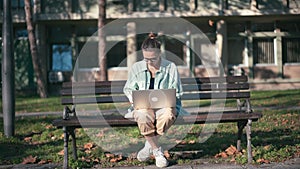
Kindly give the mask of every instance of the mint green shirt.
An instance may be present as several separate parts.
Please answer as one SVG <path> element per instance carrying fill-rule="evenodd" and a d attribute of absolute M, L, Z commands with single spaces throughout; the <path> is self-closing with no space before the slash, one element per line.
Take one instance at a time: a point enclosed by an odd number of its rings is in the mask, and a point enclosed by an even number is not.
<path fill-rule="evenodd" d="M 160 67 L 158 71 L 156 72 L 155 76 L 154 85 L 154 89 L 176 89 L 176 108 L 178 115 L 183 115 L 188 114 L 187 112 L 182 109 L 181 99 L 180 99 L 183 93 L 179 74 L 176 66 L 174 63 L 162 58 Z M 149 70 L 147 68 L 147 63 L 144 61 L 139 61 L 132 65 L 132 67 L 128 75 L 128 79 L 125 85 L 123 90 L 125 94 L 128 98 L 131 103 L 132 103 L 132 91 L 135 90 L 148 90 L 150 85 L 151 74 Z"/>

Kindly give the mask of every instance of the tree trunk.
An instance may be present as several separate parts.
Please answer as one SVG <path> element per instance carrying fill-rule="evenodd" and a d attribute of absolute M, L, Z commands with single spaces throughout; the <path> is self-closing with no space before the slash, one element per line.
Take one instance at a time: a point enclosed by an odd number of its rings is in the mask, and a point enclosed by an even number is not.
<path fill-rule="evenodd" d="M 108 79 L 107 76 L 106 54 L 105 51 L 106 46 L 105 37 L 105 33 L 103 29 L 101 28 L 103 28 L 105 24 L 106 14 L 106 0 L 99 0 L 99 10 L 98 27 L 98 54 L 100 70 L 100 81 L 104 81 Z"/>
<path fill-rule="evenodd" d="M 34 71 L 36 76 L 37 84 L 37 91 L 40 97 L 43 98 L 47 98 L 48 96 L 47 89 L 46 87 L 47 83 L 45 78 L 42 72 L 41 62 L 38 54 L 36 40 L 34 33 L 34 27 L 32 21 L 31 9 L 30 0 L 24 0 L 25 8 L 26 21 L 28 34 L 28 38 L 29 40 L 31 53 Z"/>

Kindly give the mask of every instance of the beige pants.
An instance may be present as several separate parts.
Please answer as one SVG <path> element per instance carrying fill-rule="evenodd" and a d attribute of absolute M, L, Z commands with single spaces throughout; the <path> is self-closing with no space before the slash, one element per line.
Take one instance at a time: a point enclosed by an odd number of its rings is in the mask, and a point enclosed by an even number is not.
<path fill-rule="evenodd" d="M 176 108 L 164 108 L 160 109 L 144 109 L 134 110 L 133 112 L 133 116 L 135 120 L 138 124 L 138 126 L 142 135 L 157 134 L 162 135 L 169 129 L 176 119 Z"/>

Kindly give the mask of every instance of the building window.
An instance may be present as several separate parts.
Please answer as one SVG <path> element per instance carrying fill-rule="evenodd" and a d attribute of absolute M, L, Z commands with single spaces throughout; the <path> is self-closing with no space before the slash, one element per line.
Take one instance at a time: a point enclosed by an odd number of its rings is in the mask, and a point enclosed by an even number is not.
<path fill-rule="evenodd" d="M 244 63 L 244 53 L 245 43 L 245 39 L 240 38 L 238 39 L 229 39 L 228 42 L 228 63 L 230 66 L 235 65 L 243 65 Z"/>
<path fill-rule="evenodd" d="M 127 66 L 126 57 L 126 48 L 127 46 L 126 41 L 120 41 L 116 42 L 106 42 L 108 45 L 108 43 L 112 43 L 113 45 L 111 49 L 106 53 L 107 61 L 107 66 L 108 68 L 115 67 L 125 67 Z"/>
<path fill-rule="evenodd" d="M 52 47 L 52 70 L 55 71 L 72 71 L 72 49 L 70 45 L 66 44 L 53 44 Z"/>
<path fill-rule="evenodd" d="M 254 39 L 253 42 L 253 49 L 254 63 L 257 64 L 273 64 L 275 63 L 274 54 L 274 39 L 268 38 L 262 38 L 260 39 Z"/>
<path fill-rule="evenodd" d="M 300 63 L 300 38 L 284 38 L 283 41 L 283 58 L 284 63 Z"/>
<path fill-rule="evenodd" d="M 173 62 L 177 65 L 186 66 L 186 59 L 184 57 L 184 53 L 183 53 L 185 45 L 183 42 L 177 39 L 170 37 L 165 36 L 164 42 L 165 40 L 165 45 L 166 59 L 167 59 Z"/>
<path fill-rule="evenodd" d="M 13 9 L 24 9 L 25 4 L 24 1 L 25 0 L 12 0 L 11 4 Z M 31 6 L 35 5 L 34 4 L 33 0 L 31 0 L 30 3 Z"/>

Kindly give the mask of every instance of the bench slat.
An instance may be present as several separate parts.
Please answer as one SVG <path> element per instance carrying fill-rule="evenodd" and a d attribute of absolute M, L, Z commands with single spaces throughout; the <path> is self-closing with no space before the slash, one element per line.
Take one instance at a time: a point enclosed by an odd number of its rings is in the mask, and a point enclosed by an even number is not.
<path fill-rule="evenodd" d="M 183 84 L 194 84 L 199 83 L 197 84 L 212 83 L 232 83 L 247 82 L 248 80 L 247 76 L 229 76 L 225 77 L 206 77 L 186 78 L 181 78 L 182 85 Z M 62 86 L 62 88 L 66 88 L 87 87 L 109 87 L 113 86 L 117 87 L 120 86 L 124 86 L 126 82 L 125 80 L 117 80 L 115 81 L 104 81 L 84 82 L 64 82 Z"/>
<path fill-rule="evenodd" d="M 63 105 L 74 104 L 87 104 L 104 103 L 110 103 L 125 102 L 129 102 L 128 98 L 124 95 L 116 97 L 109 96 L 95 97 L 86 97 L 78 98 L 80 97 L 74 98 L 63 98 L 62 97 L 61 102 Z"/>
<path fill-rule="evenodd" d="M 61 95 L 64 96 L 70 96 L 83 95 L 100 94 L 123 94 L 123 87 L 121 88 L 109 88 L 105 87 L 101 88 L 94 88 L 90 87 L 88 88 L 77 88 L 69 89 L 71 88 L 66 89 L 62 89 L 61 91 Z"/>
<path fill-rule="evenodd" d="M 117 80 L 115 81 L 102 81 L 86 82 L 64 82 L 62 86 L 64 88 L 68 88 L 85 87 L 96 87 L 100 86 L 103 87 L 120 86 L 124 86 L 126 82 L 125 80 L 121 80 L 117 81 Z"/>
<path fill-rule="evenodd" d="M 196 83 L 196 82 L 200 84 L 207 83 L 231 83 L 246 82 L 248 81 L 248 77 L 244 75 L 242 76 L 235 76 L 219 77 L 204 77 L 188 78 L 181 78 L 181 81 L 183 84 L 188 83 L 192 83 L 190 84 Z"/>
<path fill-rule="evenodd" d="M 82 95 L 101 94 L 123 94 L 123 86 L 122 86 L 111 88 L 105 87 L 107 86 L 94 88 L 94 87 L 83 87 L 62 89 L 61 91 L 61 95 L 64 96 L 71 96 Z M 229 90 L 248 90 L 249 88 L 249 84 L 247 83 L 243 83 L 241 84 L 214 84 L 186 85 L 182 84 L 183 90 L 184 92 L 195 91 L 210 91 Z"/>
<path fill-rule="evenodd" d="M 92 128 L 95 127 L 106 127 L 109 125 L 112 127 L 120 127 L 133 126 L 137 126 L 137 123 L 131 119 L 127 119 L 122 116 L 116 116 L 91 117 L 81 117 L 79 121 L 76 117 L 71 117 L 71 118 L 67 120 L 59 119 L 54 120 L 52 124 L 57 127 L 69 126 L 76 127 Z M 245 113 L 237 111 L 232 111 L 234 112 L 224 112 L 223 114 L 217 113 L 202 113 L 197 115 L 193 115 L 178 117 L 175 123 L 180 125 L 185 124 L 201 124 L 205 123 L 226 122 L 234 122 L 246 120 L 250 119 L 254 121 L 255 121 L 262 117 L 262 113 Z M 209 114 L 209 119 L 208 117 Z"/>
<path fill-rule="evenodd" d="M 119 95 L 117 96 L 103 96 L 99 97 L 93 96 L 88 97 L 64 98 L 61 99 L 61 103 L 64 105 L 73 104 L 86 104 L 105 103 L 114 103 L 125 102 L 129 102 L 128 98 L 124 95 Z M 239 98 L 249 98 L 250 96 L 250 92 L 220 92 L 218 93 L 188 93 L 183 95 L 182 97 L 182 101 L 184 100 L 188 100 L 207 99 L 220 99 Z"/>
<path fill-rule="evenodd" d="M 247 83 L 244 83 L 240 84 L 211 84 L 189 85 L 184 85 L 183 83 L 182 87 L 184 92 L 191 91 L 211 91 L 228 90 L 248 90 L 249 88 L 249 84 Z"/>

